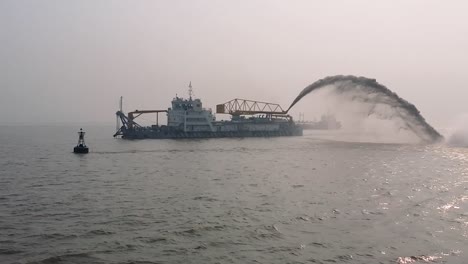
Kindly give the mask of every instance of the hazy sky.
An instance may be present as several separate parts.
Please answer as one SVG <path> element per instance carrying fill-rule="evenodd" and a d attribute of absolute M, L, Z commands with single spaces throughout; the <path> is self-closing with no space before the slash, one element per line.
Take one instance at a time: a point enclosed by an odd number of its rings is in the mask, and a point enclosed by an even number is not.
<path fill-rule="evenodd" d="M 429 122 L 435 126 L 444 126 L 455 116 L 468 112 L 468 5 L 467 1 L 396 0 L 382 1 L 312 1 L 252 1 L 200 1 L 196 0 L 176 1 L 106 1 L 88 0 L 72 1 L 60 0 L 52 1 L 0 0 L 0 123 L 77 122 L 114 122 L 119 97 L 124 95 L 126 110 L 167 108 L 175 94 L 186 95 L 188 82 L 192 81 L 196 96 L 201 98 L 207 108 L 237 97 L 277 102 L 286 107 L 305 86 L 328 75 L 350 74 L 374 78 L 417 106 Z"/>

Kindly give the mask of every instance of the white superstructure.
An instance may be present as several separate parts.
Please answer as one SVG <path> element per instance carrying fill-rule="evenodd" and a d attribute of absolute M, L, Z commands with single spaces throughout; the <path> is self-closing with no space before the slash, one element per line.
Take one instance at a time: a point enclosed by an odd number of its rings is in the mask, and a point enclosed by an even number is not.
<path fill-rule="evenodd" d="M 215 120 L 215 116 L 213 114 L 211 109 L 207 109 L 203 108 L 202 103 L 200 99 L 192 99 L 192 96 L 188 99 L 184 99 L 177 96 L 172 100 L 172 107 L 168 109 L 167 117 L 169 122 L 167 123 L 169 127 L 176 127 L 183 130 L 184 132 L 203 131 L 209 131 L 213 132 L 215 131 L 212 124 Z"/>

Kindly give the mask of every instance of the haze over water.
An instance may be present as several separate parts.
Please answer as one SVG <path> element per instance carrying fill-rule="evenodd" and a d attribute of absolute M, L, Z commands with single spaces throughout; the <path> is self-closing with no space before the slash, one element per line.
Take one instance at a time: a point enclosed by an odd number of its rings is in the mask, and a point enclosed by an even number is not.
<path fill-rule="evenodd" d="M 255 0 L 225 1 L 206 0 L 136 1 L 102 0 L 98 1 L 2 0 L 0 4 L 0 206 L 0 264 L 50 264 L 103 263 L 122 264 L 179 263 L 400 263 L 468 263 L 468 147 L 468 97 L 466 70 L 468 66 L 468 1 L 411 0 L 295 1 Z M 112 138 L 119 96 L 124 96 L 124 112 L 140 109 L 167 109 L 175 95 L 186 97 L 189 81 L 207 109 L 236 98 L 278 103 L 285 107 L 297 97 L 299 101 L 289 113 L 296 118 L 302 113 L 308 121 L 327 113 L 335 115 L 342 125 L 341 131 L 308 132 L 302 137 L 186 140 L 151 140 L 129 141 Z M 88 155 L 79 156 L 72 153 L 80 126 L 87 132 L 86 139 L 91 151 Z M 155 116 L 140 116 L 137 121 L 145 125 L 155 123 Z M 333 75 L 326 87 L 319 79 Z M 366 76 L 358 79 L 335 75 Z M 415 142 L 439 142 L 435 144 L 419 144 Z M 447 140 L 440 142 L 440 131 Z"/>
<path fill-rule="evenodd" d="M 87 129 L 87 142 L 91 149 L 91 154 L 82 156 L 71 153 L 76 140 L 76 128 L 59 126 L 52 127 L 2 126 L 0 130 L 0 217 L 0 263 L 345 263 L 406 263 L 410 256 L 421 257 L 416 263 L 426 263 L 421 256 L 430 257 L 437 263 L 466 263 L 468 230 L 468 149 L 433 145 L 358 143 L 327 140 L 337 137 L 337 133 L 309 132 L 302 137 L 190 140 L 151 140 L 129 141 L 111 138 L 113 127 L 92 127 Z"/>

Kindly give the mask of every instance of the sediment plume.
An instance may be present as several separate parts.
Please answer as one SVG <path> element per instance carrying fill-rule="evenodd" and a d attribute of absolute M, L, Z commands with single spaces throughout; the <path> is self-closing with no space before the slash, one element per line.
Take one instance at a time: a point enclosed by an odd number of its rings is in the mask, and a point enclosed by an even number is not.
<path fill-rule="evenodd" d="M 446 142 L 449 146 L 460 147 L 468 147 L 468 113 L 465 113 L 458 116 L 453 120 L 452 119 L 450 127 L 448 130 L 446 135 L 447 137 Z"/>
<path fill-rule="evenodd" d="M 383 85 L 379 83 L 374 79 L 370 79 L 365 77 L 349 76 L 337 75 L 339 76 L 330 76 L 319 80 L 309 85 L 297 96 L 288 109 L 288 111 L 305 96 L 315 91 L 325 87 L 334 88 L 334 92 L 341 94 L 352 95 L 347 97 L 351 100 L 372 105 L 369 115 L 371 115 L 374 108 L 380 104 L 388 106 L 395 112 L 392 118 L 400 118 L 404 123 L 406 128 L 410 130 L 424 142 L 433 143 L 441 141 L 443 138 L 440 133 L 435 130 L 432 126 L 428 124 L 414 105 L 403 99 Z"/>

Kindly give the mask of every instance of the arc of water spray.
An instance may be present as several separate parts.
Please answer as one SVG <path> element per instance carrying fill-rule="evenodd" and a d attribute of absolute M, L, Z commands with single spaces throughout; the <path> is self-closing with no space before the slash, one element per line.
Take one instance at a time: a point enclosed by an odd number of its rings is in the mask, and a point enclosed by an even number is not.
<path fill-rule="evenodd" d="M 336 88 L 338 93 L 343 93 L 364 88 L 365 91 L 369 93 L 375 93 L 381 95 L 383 95 L 385 100 L 377 101 L 374 103 L 383 103 L 395 108 L 403 109 L 408 115 L 403 116 L 401 113 L 399 115 L 404 121 L 410 130 L 423 140 L 433 142 L 441 141 L 444 138 L 434 128 L 427 123 L 415 106 L 397 95 L 386 87 L 375 80 L 364 77 L 336 75 L 338 76 L 330 76 L 317 81 L 304 88 L 294 100 L 286 111 L 287 112 L 304 97 L 308 94 L 327 86 L 332 86 Z M 372 99 L 366 98 L 362 100 L 372 103 Z"/>

